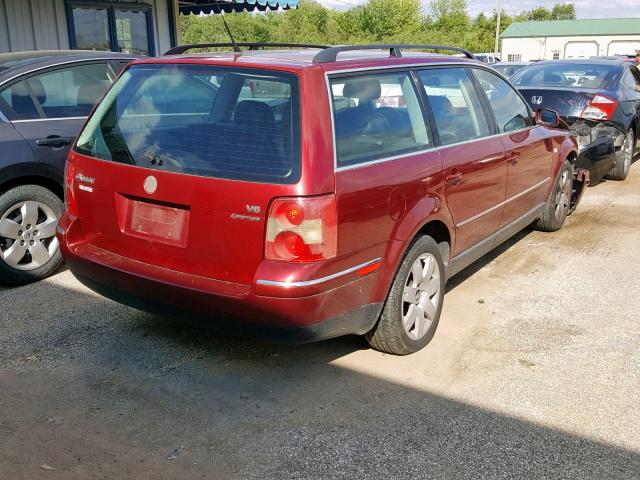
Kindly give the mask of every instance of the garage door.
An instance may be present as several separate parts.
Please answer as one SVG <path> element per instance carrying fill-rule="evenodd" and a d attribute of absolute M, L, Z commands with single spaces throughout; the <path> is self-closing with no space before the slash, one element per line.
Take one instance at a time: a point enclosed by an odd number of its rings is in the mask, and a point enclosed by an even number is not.
<path fill-rule="evenodd" d="M 587 58 L 598 55 L 598 44 L 595 42 L 570 42 L 565 45 L 565 52 L 564 59 L 577 58 Z"/>
<path fill-rule="evenodd" d="M 609 45 L 607 55 L 631 55 L 635 54 L 636 50 L 640 50 L 640 40 L 638 41 L 612 41 Z"/>

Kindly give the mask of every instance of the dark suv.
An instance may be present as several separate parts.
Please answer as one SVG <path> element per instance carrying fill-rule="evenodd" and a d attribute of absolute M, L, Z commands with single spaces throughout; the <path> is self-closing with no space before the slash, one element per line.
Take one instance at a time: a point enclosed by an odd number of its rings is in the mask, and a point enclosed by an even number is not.
<path fill-rule="evenodd" d="M 62 260 L 55 237 L 55 226 L 63 209 L 63 177 L 65 160 L 71 143 L 98 99 L 114 79 L 117 73 L 136 56 L 105 52 L 67 51 L 39 51 L 0 54 L 0 282 L 17 285 L 43 278 L 56 269 Z"/>
<path fill-rule="evenodd" d="M 253 49 L 239 53 L 172 55 L 132 63 L 94 111 L 69 156 L 66 174 L 67 209 L 57 229 L 63 255 L 76 278 L 96 291 L 125 304 L 164 314 L 189 314 L 217 324 L 234 325 L 252 332 L 306 341 L 348 334 L 365 335 L 372 347 L 399 355 L 417 351 L 430 341 L 438 323 L 447 279 L 530 223 L 547 232 L 561 228 L 575 197 L 577 143 L 568 131 L 557 128 L 557 115 L 550 110 L 533 114 L 518 92 L 498 73 L 471 58 L 429 54 L 402 55 L 409 46 L 336 46 L 319 50 L 275 51 Z"/>

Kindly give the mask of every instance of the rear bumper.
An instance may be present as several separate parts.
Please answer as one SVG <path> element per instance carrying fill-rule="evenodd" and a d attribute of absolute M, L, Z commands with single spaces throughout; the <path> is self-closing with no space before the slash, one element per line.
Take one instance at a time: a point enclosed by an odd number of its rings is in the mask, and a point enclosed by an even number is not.
<path fill-rule="evenodd" d="M 579 156 L 575 166 L 582 168 L 588 170 L 591 184 L 598 183 L 615 166 L 616 160 L 615 138 L 612 134 L 611 136 L 603 136 L 597 137 L 595 141 L 581 148 Z"/>
<path fill-rule="evenodd" d="M 58 233 L 61 251 L 70 270 L 84 284 L 101 295 L 126 305 L 156 314 L 186 318 L 218 328 L 247 332 L 275 340 L 300 343 L 350 334 L 364 334 L 374 326 L 383 304 L 371 300 L 375 285 L 376 273 L 358 278 L 320 293 L 296 296 L 290 289 L 281 296 L 266 296 L 251 286 L 194 276 L 135 261 L 101 249 L 86 242 L 76 243 L 69 242 L 67 237 L 68 219 L 63 217 Z"/>

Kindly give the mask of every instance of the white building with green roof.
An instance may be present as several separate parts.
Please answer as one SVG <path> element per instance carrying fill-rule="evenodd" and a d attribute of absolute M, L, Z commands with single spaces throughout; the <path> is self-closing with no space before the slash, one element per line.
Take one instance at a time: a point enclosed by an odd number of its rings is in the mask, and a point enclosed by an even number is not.
<path fill-rule="evenodd" d="M 502 41 L 501 56 L 502 61 L 526 61 L 544 59 L 588 58 L 592 56 L 597 56 L 627 54 L 634 54 L 636 49 L 640 49 L 640 18 L 619 18 L 615 19 L 590 19 L 570 20 L 514 22 L 501 34 Z"/>

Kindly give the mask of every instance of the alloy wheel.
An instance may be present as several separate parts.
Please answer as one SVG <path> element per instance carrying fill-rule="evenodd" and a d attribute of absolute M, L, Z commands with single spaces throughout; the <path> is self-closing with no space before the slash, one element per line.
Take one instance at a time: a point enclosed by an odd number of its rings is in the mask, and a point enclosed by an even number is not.
<path fill-rule="evenodd" d="M 567 170 L 563 170 L 560 180 L 556 189 L 554 200 L 554 211 L 556 219 L 559 220 L 569 211 L 572 192 L 572 181 L 570 177 L 570 172 Z"/>
<path fill-rule="evenodd" d="M 405 282 L 401 305 L 403 326 L 407 335 L 413 340 L 419 340 L 427 333 L 436 316 L 440 300 L 440 291 L 441 287 L 440 276 L 441 275 L 438 263 L 433 255 L 426 253 L 418 257 L 413 264 Z"/>
<path fill-rule="evenodd" d="M 58 249 L 59 245 L 55 235 L 58 218 L 52 209 L 46 204 L 36 201 L 24 201 L 14 205 L 0 216 L 0 258 L 9 266 L 17 270 L 26 271 L 37 269 L 49 262 Z"/>

